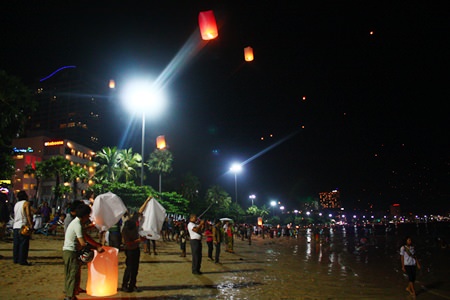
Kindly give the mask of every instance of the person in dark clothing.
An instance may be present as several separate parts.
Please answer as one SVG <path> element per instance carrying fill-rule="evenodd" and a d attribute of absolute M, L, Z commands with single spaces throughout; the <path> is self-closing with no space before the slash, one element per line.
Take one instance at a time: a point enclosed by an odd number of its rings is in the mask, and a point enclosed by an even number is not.
<path fill-rule="evenodd" d="M 213 243 L 215 247 L 215 263 L 219 263 L 219 260 L 221 248 L 221 244 L 223 241 L 223 235 L 221 221 L 219 220 L 217 220 L 213 228 Z"/>
<path fill-rule="evenodd" d="M 0 239 L 3 239 L 5 235 L 6 226 L 9 221 L 10 215 L 9 208 L 7 202 L 7 195 L 3 193 L 0 193 Z"/>
<path fill-rule="evenodd" d="M 139 213 L 135 213 L 129 220 L 125 221 L 122 231 L 122 236 L 124 244 L 125 249 L 126 261 L 126 268 L 124 272 L 122 283 L 122 291 L 129 292 L 139 292 L 141 291 L 136 285 L 137 278 L 139 266 L 140 254 L 140 243 L 146 240 L 146 237 L 139 236 L 137 223 L 138 219 Z"/>

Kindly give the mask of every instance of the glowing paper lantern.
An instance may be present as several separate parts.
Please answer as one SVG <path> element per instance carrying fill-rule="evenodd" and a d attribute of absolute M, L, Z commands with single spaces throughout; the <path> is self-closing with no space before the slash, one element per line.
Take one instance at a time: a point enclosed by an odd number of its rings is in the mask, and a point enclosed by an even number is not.
<path fill-rule="evenodd" d="M 258 226 L 262 226 L 263 225 L 263 221 L 262 217 L 258 217 Z"/>
<path fill-rule="evenodd" d="M 94 250 L 95 254 L 94 258 L 88 265 L 88 272 L 86 292 L 91 296 L 111 296 L 117 294 L 118 280 L 118 249 L 114 247 L 109 247 L 103 246 L 104 252 L 100 253 Z"/>
<path fill-rule="evenodd" d="M 208 10 L 210 11 L 204 11 L 199 13 L 199 17 L 198 18 L 201 35 L 203 40 L 210 40 L 215 39 L 218 35 L 218 31 L 216 22 L 214 14 L 212 10 Z"/>
<path fill-rule="evenodd" d="M 165 137 L 164 135 L 161 135 L 156 138 L 156 140 L 157 148 L 161 150 L 166 148 L 166 144 Z"/>
<path fill-rule="evenodd" d="M 115 87 L 115 81 L 112 79 L 110 79 L 109 83 L 109 87 L 110 89 L 114 89 Z"/>
<path fill-rule="evenodd" d="M 244 55 L 245 61 L 249 62 L 254 60 L 253 48 L 249 46 L 244 48 Z"/>

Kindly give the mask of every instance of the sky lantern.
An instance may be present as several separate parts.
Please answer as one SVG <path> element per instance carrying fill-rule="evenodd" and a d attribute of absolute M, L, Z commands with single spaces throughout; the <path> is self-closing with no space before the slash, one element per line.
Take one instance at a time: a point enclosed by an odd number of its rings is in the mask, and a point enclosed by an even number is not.
<path fill-rule="evenodd" d="M 111 79 L 110 79 L 109 83 L 109 87 L 110 89 L 114 89 L 115 87 L 115 80 Z"/>
<path fill-rule="evenodd" d="M 245 61 L 249 62 L 254 60 L 253 48 L 249 46 L 244 48 L 244 55 Z"/>
<path fill-rule="evenodd" d="M 166 144 L 165 137 L 164 135 L 161 135 L 156 138 L 156 142 L 157 148 L 161 150 L 166 148 Z"/>
<path fill-rule="evenodd" d="M 199 18 L 198 16 L 200 30 L 201 34 L 203 40 L 210 40 L 215 39 L 218 35 L 218 31 L 216 22 L 214 14 L 212 10 L 208 10 L 210 11 L 204 11 L 199 13 Z"/>
<path fill-rule="evenodd" d="M 88 295 L 93 296 L 111 296 L 117 294 L 118 278 L 118 248 L 103 246 L 104 252 L 99 253 L 95 250 L 95 255 L 93 260 L 88 265 L 88 274 L 86 290 Z"/>

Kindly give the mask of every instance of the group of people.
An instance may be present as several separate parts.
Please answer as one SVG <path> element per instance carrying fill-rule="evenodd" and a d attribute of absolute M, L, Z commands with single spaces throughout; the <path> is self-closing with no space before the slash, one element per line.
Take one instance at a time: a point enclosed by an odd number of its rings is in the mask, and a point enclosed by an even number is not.
<path fill-rule="evenodd" d="M 90 222 L 91 206 L 81 201 L 73 201 L 64 220 L 64 229 L 65 235 L 63 247 L 63 254 L 65 281 L 65 300 L 75 300 L 77 295 L 86 291 L 80 287 L 81 277 L 81 267 L 82 263 L 79 258 L 81 251 L 89 249 L 95 249 L 100 253 L 104 251 L 103 243 L 95 241 L 88 233 L 89 228 L 94 227 Z M 182 257 L 186 257 L 186 241 L 190 241 L 192 260 L 192 274 L 201 276 L 202 252 L 202 236 L 206 237 L 208 259 L 220 264 L 221 244 L 226 243 L 226 251 L 233 252 L 233 242 L 235 230 L 230 222 L 226 221 L 224 225 L 219 219 L 213 223 L 198 219 L 196 214 L 191 214 L 187 225 L 182 221 L 174 222 L 180 247 Z M 139 266 L 141 242 L 144 244 L 144 249 L 150 250 L 150 243 L 149 236 L 140 236 L 139 229 L 142 214 L 150 198 L 150 196 L 138 211 L 126 217 L 118 226 L 117 230 L 120 234 L 121 248 L 125 253 L 126 258 L 125 262 L 126 266 L 122 280 L 122 291 L 129 292 L 139 292 L 140 290 L 136 285 Z M 21 233 L 24 226 L 33 228 L 32 205 L 25 191 L 19 191 L 17 195 L 17 202 L 14 206 L 13 242 L 13 263 L 25 266 L 31 265 L 28 259 L 30 236 Z M 408 237 L 405 243 L 400 249 L 400 254 L 402 271 L 408 275 L 408 285 L 405 290 L 412 295 L 416 294 L 414 286 L 416 278 L 416 269 L 420 269 L 420 264 L 417 258 L 415 249 L 412 243 L 412 239 Z M 240 237 L 246 236 L 250 246 L 252 232 L 249 227 L 239 228 Z"/>

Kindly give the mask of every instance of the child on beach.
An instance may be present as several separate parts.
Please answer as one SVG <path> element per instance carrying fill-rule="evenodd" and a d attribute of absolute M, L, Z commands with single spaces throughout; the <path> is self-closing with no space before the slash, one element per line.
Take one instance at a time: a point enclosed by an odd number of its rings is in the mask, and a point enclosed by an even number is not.
<path fill-rule="evenodd" d="M 407 236 L 405 245 L 400 248 L 400 256 L 401 260 L 402 270 L 404 272 L 408 275 L 408 281 L 409 279 L 408 285 L 406 289 L 412 296 L 416 296 L 414 285 L 416 277 L 416 266 L 420 270 L 421 267 L 417 258 L 415 254 L 415 250 L 412 244 L 412 239 Z"/>
<path fill-rule="evenodd" d="M 125 247 L 126 262 L 126 268 L 124 272 L 122 283 L 122 291 L 127 292 L 140 292 L 141 290 L 137 288 L 136 284 L 138 271 L 139 267 L 140 253 L 140 243 L 148 239 L 145 237 L 139 236 L 137 223 L 138 219 L 139 213 L 135 213 L 132 217 L 125 222 L 122 231 L 122 236 Z"/>

